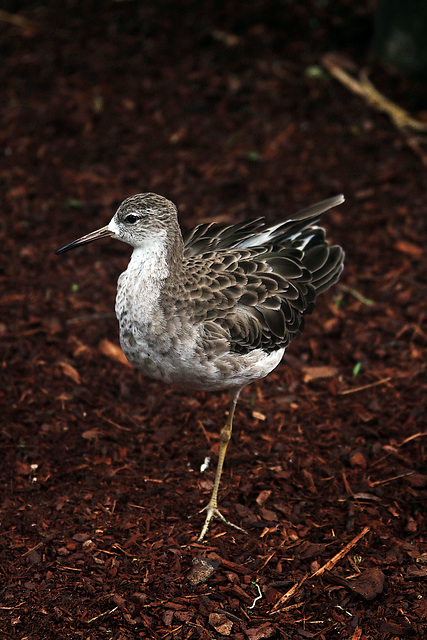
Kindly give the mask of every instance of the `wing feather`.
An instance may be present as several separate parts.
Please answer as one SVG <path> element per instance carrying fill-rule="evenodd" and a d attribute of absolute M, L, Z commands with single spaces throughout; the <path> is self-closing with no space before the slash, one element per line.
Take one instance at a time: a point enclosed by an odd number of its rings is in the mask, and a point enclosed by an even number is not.
<path fill-rule="evenodd" d="M 284 348 L 303 328 L 304 316 L 312 311 L 316 296 L 337 281 L 342 270 L 344 253 L 339 246 L 329 247 L 324 230 L 316 225 L 321 214 L 344 200 L 342 196 L 336 196 L 298 212 L 287 220 L 266 229 L 262 218 L 229 226 L 201 225 L 184 234 L 184 286 L 180 294 L 170 292 L 175 298 L 175 306 L 183 306 L 195 324 L 201 323 L 210 339 L 226 342 L 229 351 L 242 353 L 261 348 L 268 352 Z"/>

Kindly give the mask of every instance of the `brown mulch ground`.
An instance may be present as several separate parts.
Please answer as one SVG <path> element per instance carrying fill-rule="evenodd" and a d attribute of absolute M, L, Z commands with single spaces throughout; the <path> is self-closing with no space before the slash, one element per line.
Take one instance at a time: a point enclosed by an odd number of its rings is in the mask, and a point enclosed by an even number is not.
<path fill-rule="evenodd" d="M 360 67 L 368 62 L 369 16 L 360 2 L 304 3 L 151 2 L 56 3 L 56 10 L 34 3 L 4 2 L 12 17 L 0 15 L 1 139 L 1 422 L 0 639 L 97 638 L 211 639 L 392 638 L 427 636 L 427 551 L 424 513 L 427 482 L 425 353 L 426 333 L 426 174 L 420 158 L 389 121 L 322 71 L 321 55 L 334 48 L 353 57 Z M 150 189 L 176 201 L 184 229 L 206 220 L 235 221 L 264 214 L 270 222 L 321 199 L 343 191 L 348 201 L 325 218 L 331 238 L 345 247 L 347 258 L 342 283 L 322 297 L 304 332 L 275 373 L 246 389 L 238 405 L 220 493 L 222 511 L 248 531 L 247 536 L 215 521 L 204 543 L 196 542 L 204 517 L 198 514 L 211 492 L 221 427 L 228 404 L 227 394 L 188 393 L 149 380 L 120 360 L 114 311 L 115 284 L 129 257 L 129 247 L 107 240 L 57 258 L 54 249 L 107 223 L 123 197 Z M 377 82 L 408 109 L 422 109 L 415 85 L 377 69 Z M 207 472 L 199 472 L 206 455 L 213 459 Z"/>

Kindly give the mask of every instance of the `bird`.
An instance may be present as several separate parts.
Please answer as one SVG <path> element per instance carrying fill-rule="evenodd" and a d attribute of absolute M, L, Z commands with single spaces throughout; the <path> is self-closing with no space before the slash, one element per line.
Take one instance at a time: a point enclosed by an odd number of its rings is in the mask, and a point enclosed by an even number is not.
<path fill-rule="evenodd" d="M 178 209 L 171 200 L 153 193 L 140 193 L 127 198 L 121 203 L 109 224 L 76 240 L 57 250 L 59 254 L 102 238 L 111 237 L 130 245 L 133 249 L 128 266 L 118 279 L 115 310 L 118 321 L 121 347 L 129 362 L 149 377 L 190 390 L 227 391 L 232 398 L 225 424 L 220 432 L 220 446 L 214 484 L 210 500 L 204 509 L 206 516 L 198 541 L 204 540 L 213 518 L 218 518 L 229 525 L 246 533 L 242 528 L 226 519 L 218 508 L 218 494 L 225 456 L 232 432 L 233 419 L 238 398 L 242 389 L 256 380 L 265 377 L 278 366 L 290 342 L 301 333 L 306 315 L 312 312 L 318 295 L 337 282 L 343 269 L 344 251 L 339 245 L 330 246 L 323 228 L 317 224 L 322 213 L 344 202 L 344 195 L 338 195 L 308 207 L 272 226 L 267 226 L 263 217 L 228 225 L 209 223 L 201 224 L 183 234 L 178 221 Z"/>

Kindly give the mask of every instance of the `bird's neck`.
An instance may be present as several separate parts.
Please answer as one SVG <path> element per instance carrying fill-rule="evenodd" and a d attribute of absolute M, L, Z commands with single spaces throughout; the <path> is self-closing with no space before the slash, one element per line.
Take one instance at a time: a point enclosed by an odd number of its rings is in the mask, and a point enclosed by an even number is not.
<path fill-rule="evenodd" d="M 128 271 L 134 272 L 137 277 L 146 281 L 156 281 L 160 284 L 172 276 L 180 272 L 182 268 L 183 250 L 183 242 L 180 230 L 177 227 L 177 233 L 167 233 L 163 231 L 152 236 L 139 246 L 134 249 L 128 267 Z"/>

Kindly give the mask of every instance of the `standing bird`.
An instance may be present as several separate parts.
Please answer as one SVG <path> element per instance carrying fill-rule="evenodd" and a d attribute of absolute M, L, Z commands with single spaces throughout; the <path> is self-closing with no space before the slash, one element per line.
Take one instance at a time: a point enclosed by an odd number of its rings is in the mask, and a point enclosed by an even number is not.
<path fill-rule="evenodd" d="M 112 237 L 131 245 L 133 252 L 126 270 L 119 276 L 115 309 L 119 324 L 121 346 L 129 362 L 150 377 L 191 389 L 209 391 L 228 390 L 232 399 L 226 423 L 220 433 L 220 448 L 214 488 L 209 503 L 202 511 L 208 511 L 198 541 L 203 539 L 214 516 L 239 529 L 236 525 L 227 521 L 218 509 L 217 497 L 226 450 L 231 436 L 234 412 L 241 389 L 253 381 L 266 376 L 279 364 L 288 345 L 303 329 L 304 316 L 312 312 L 317 295 L 334 284 L 342 273 L 344 253 L 340 246 L 330 246 L 317 222 L 321 214 L 344 201 L 342 194 L 320 202 L 273 226 L 265 228 L 263 218 L 228 226 L 201 224 L 183 235 L 178 223 L 176 206 L 166 198 L 152 193 L 133 195 L 124 200 L 108 225 L 80 238 L 58 250 L 58 254 L 104 237 Z"/>

